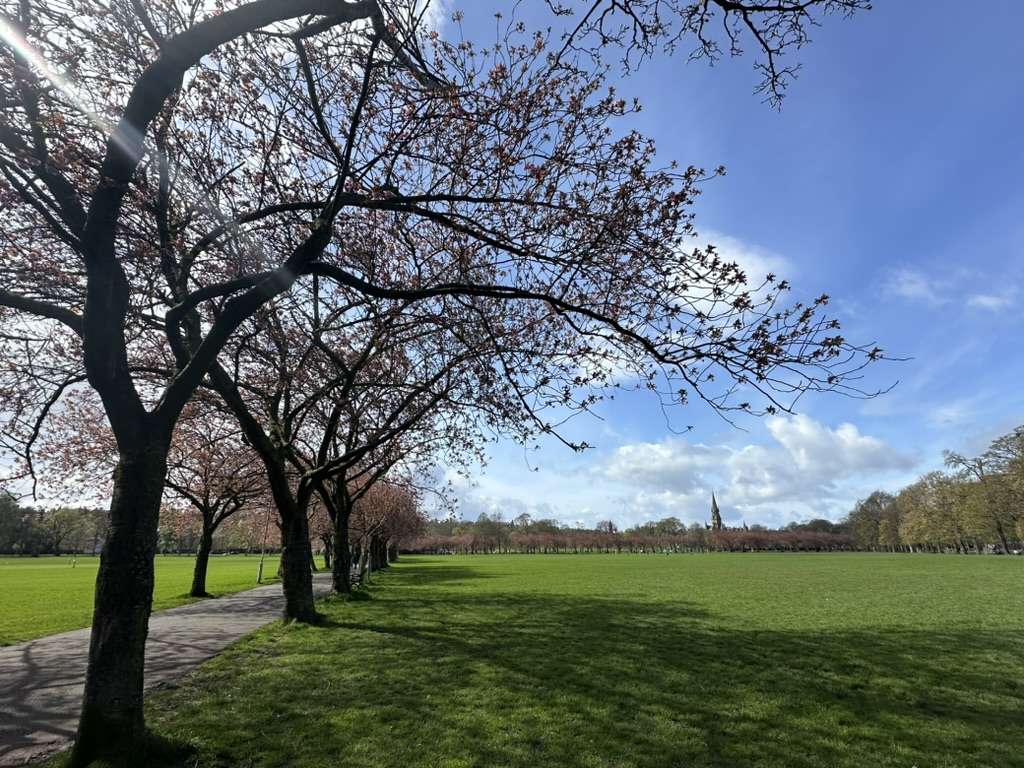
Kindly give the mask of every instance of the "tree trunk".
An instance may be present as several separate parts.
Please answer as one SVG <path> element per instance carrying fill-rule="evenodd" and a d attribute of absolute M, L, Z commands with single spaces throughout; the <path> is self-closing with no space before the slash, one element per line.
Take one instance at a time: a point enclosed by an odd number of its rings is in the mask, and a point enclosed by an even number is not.
<path fill-rule="evenodd" d="M 317 619 L 313 597 L 310 564 L 312 556 L 309 538 L 308 521 L 304 512 L 293 508 L 286 511 L 281 509 L 282 521 L 282 539 L 281 566 L 282 584 L 285 597 L 285 620 L 296 620 L 307 623 L 315 623 Z"/>
<path fill-rule="evenodd" d="M 286 604 L 283 618 L 312 623 L 317 619 L 312 592 L 311 564 L 312 554 L 309 538 L 307 510 L 310 490 L 300 486 L 301 499 L 293 496 L 283 455 L 249 411 L 230 376 L 215 364 L 210 373 L 218 391 L 238 419 L 244 433 L 264 464 L 272 495 L 278 510 L 281 521 L 282 549 L 279 570 Z"/>
<path fill-rule="evenodd" d="M 996 519 L 995 524 L 997 535 L 1003 547 L 1004 554 L 1009 554 L 1011 550 L 1009 544 L 1008 539 L 1003 526 L 1000 520 Z"/>
<path fill-rule="evenodd" d="M 97 576 L 88 663 L 78 731 L 70 765 L 78 768 L 100 759 L 116 765 L 138 764 L 138 750 L 144 736 L 143 691 L 144 652 L 151 609 L 158 521 L 166 471 L 167 443 L 158 441 L 121 458 L 115 471 L 110 513 L 110 529 L 103 547 Z"/>
<path fill-rule="evenodd" d="M 370 546 L 369 546 L 371 569 L 377 571 L 382 570 L 385 566 L 382 556 L 381 540 L 374 535 L 370 540 Z"/>
<path fill-rule="evenodd" d="M 334 561 L 332 573 L 332 586 L 335 593 L 344 594 L 351 592 L 351 578 L 352 556 L 349 544 L 349 522 L 351 511 L 351 504 L 341 503 L 338 508 L 334 523 Z"/>
<path fill-rule="evenodd" d="M 310 542 L 307 511 L 309 498 L 308 490 L 300 488 L 301 497 L 293 496 L 283 461 L 274 452 L 257 450 L 265 466 L 272 494 L 279 512 L 282 548 L 278 572 L 282 582 L 282 588 L 285 598 L 284 619 L 316 624 L 318 616 L 315 610 L 312 586 L 311 566 L 313 556 Z"/>
<path fill-rule="evenodd" d="M 360 544 L 360 555 L 358 573 L 360 583 L 365 583 L 371 574 L 372 566 L 370 562 L 370 543 L 364 540 Z"/>
<path fill-rule="evenodd" d="M 213 538 L 213 531 L 204 523 L 203 530 L 201 535 L 196 557 L 190 596 L 195 597 L 208 597 L 206 586 L 209 556 L 212 550 Z"/>

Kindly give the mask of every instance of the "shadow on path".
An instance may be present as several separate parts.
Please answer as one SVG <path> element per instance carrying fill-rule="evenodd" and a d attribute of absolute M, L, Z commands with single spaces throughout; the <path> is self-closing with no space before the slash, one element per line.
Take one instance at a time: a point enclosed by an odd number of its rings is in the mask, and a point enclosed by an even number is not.
<path fill-rule="evenodd" d="M 0 766 L 19 765 L 66 747 L 74 736 L 83 687 L 89 640 L 89 630 L 81 629 L 0 648 Z M 275 584 L 177 607 L 152 614 L 146 651 L 146 687 L 151 688 L 180 680 L 183 675 L 253 630 L 280 618 L 284 603 L 280 585 Z M 315 576 L 314 585 L 319 595 L 329 590 L 329 574 Z"/>

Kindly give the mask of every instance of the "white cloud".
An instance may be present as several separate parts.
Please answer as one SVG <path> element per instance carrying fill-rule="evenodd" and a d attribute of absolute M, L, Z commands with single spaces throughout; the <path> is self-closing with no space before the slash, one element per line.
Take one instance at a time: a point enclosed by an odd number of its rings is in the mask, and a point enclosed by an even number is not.
<path fill-rule="evenodd" d="M 525 513 L 536 519 L 555 518 L 559 516 L 557 510 L 548 503 L 538 501 L 528 502 L 516 497 L 510 496 L 501 497 L 482 494 L 465 494 L 460 497 L 458 508 L 459 515 L 464 519 L 473 520 L 477 519 L 482 512 L 493 518 L 506 520 L 511 520 Z"/>
<path fill-rule="evenodd" d="M 888 295 L 937 306 L 952 302 L 964 303 L 971 308 L 996 312 L 1006 309 L 1015 303 L 1016 291 L 1012 286 L 999 292 L 991 292 L 984 289 L 992 285 L 992 275 L 966 269 L 941 270 L 937 273 L 928 274 L 916 269 L 905 267 L 891 272 L 883 286 L 884 292 Z"/>
<path fill-rule="evenodd" d="M 717 495 L 726 524 L 761 523 L 775 526 L 812 517 L 839 518 L 850 509 L 854 501 L 878 487 L 893 488 L 908 481 L 916 462 L 875 436 L 865 434 L 854 424 L 827 425 L 806 416 L 768 418 L 765 444 L 704 444 L 671 435 L 659 441 L 625 443 L 607 453 L 575 457 L 530 471 L 519 460 L 499 461 L 471 484 L 453 477 L 463 517 L 474 520 L 482 511 L 509 519 L 525 511 L 536 517 L 550 517 L 572 526 L 582 519 L 587 526 L 607 518 L 626 526 L 672 515 L 688 523 L 707 521 L 711 492 Z"/>
<path fill-rule="evenodd" d="M 654 491 L 640 490 L 631 497 L 626 497 L 620 500 L 624 513 L 621 517 L 630 524 L 646 521 L 662 519 L 672 515 L 688 522 L 703 521 L 703 511 L 707 512 L 709 500 L 707 494 L 702 490 L 691 493 L 679 493 L 669 490 Z"/>
<path fill-rule="evenodd" d="M 719 496 L 727 522 L 745 520 L 778 524 L 794 519 L 841 514 L 862 491 L 858 486 L 895 472 L 906 472 L 915 462 L 876 437 L 862 434 L 854 424 L 842 424 L 832 428 L 803 415 L 768 419 L 766 426 L 775 443 L 767 445 L 750 444 L 740 447 L 693 444 L 673 436 L 657 443 L 639 443 L 620 446 L 594 473 L 604 481 L 622 484 L 636 490 L 622 497 L 626 515 L 634 521 L 673 515 L 692 521 L 705 519 L 711 490 Z"/>
<path fill-rule="evenodd" d="M 451 0 L 419 0 L 417 3 L 417 11 L 423 11 L 423 23 L 425 28 L 429 30 L 442 31 L 451 17 L 452 11 L 452 5 Z"/>
<path fill-rule="evenodd" d="M 1000 311 L 1007 308 L 1013 304 L 1014 300 L 1012 294 L 1007 293 L 999 295 L 979 293 L 968 296 L 968 304 L 970 307 L 982 309 L 990 311 Z"/>
<path fill-rule="evenodd" d="M 937 405 L 928 410 L 928 421 L 935 426 L 963 425 L 973 421 L 976 414 L 975 404 L 972 398 L 962 398 Z"/>
<path fill-rule="evenodd" d="M 855 472 L 882 469 L 901 464 L 903 460 L 899 454 L 879 439 L 861 434 L 855 425 L 847 423 L 831 429 L 804 415 L 798 415 L 790 418 L 776 417 L 768 419 L 767 426 L 775 440 L 786 449 L 799 470 L 822 476 L 841 475 Z"/>
<path fill-rule="evenodd" d="M 941 294 L 943 283 L 919 271 L 908 268 L 902 268 L 893 272 L 889 277 L 885 285 L 885 292 L 891 295 L 911 300 L 920 301 L 935 305 L 944 303 L 945 299 Z"/>
<path fill-rule="evenodd" d="M 767 275 L 772 274 L 781 279 L 792 280 L 796 271 L 792 262 L 778 253 L 713 230 L 707 230 L 702 232 L 697 241 L 703 244 L 709 243 L 715 246 L 717 251 L 724 261 L 736 263 L 746 273 L 749 287 L 755 288 L 761 285 Z"/>
<path fill-rule="evenodd" d="M 720 465 L 728 458 L 728 450 L 698 444 L 694 445 L 682 439 L 670 437 L 658 443 L 639 443 L 620 446 L 602 469 L 603 477 L 629 485 L 649 486 L 672 491 L 689 491 L 700 486 L 703 473 Z"/>

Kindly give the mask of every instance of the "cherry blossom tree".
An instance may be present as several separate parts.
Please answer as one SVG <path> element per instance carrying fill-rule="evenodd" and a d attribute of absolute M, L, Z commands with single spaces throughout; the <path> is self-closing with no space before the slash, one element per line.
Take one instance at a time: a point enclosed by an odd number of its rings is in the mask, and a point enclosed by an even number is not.
<path fill-rule="evenodd" d="M 284 546 L 282 565 L 287 617 L 309 620 L 314 603 L 309 572 L 309 516 L 320 503 L 336 528 L 325 536 L 332 542 L 335 589 L 347 592 L 349 567 L 347 521 L 352 504 L 376 482 L 389 474 L 431 464 L 439 454 L 454 466 L 467 457 L 481 459 L 479 447 L 483 439 L 475 414 L 491 415 L 486 404 L 498 398 L 489 383 L 475 374 L 478 345 L 460 348 L 454 335 L 437 331 L 437 324 L 390 302 L 353 301 L 346 291 L 304 297 L 301 288 L 287 301 L 279 301 L 252 319 L 238 342 L 230 345 L 231 370 L 218 365 L 210 379 L 238 419 L 248 439 L 261 457 L 281 517 Z M 488 420 L 513 430 L 517 422 Z M 320 538 L 324 540 L 323 520 L 319 518 Z M 454 327 L 450 316 L 445 327 Z"/>
<path fill-rule="evenodd" d="M 384 482 L 374 484 L 353 504 L 350 525 L 350 532 L 355 548 L 359 582 L 365 583 L 373 571 L 388 567 L 399 544 L 414 540 L 422 531 L 425 520 L 414 492 L 409 486 L 393 483 Z"/>
<path fill-rule="evenodd" d="M 772 277 L 765 292 L 747 286 L 744 273 L 708 248 L 692 249 L 689 207 L 704 173 L 657 163 L 652 142 L 618 126 L 633 108 L 606 87 L 600 60 L 602 46 L 620 43 L 626 54 L 694 35 L 713 56 L 709 8 L 720 15 L 731 52 L 747 34 L 764 54 L 770 83 L 783 49 L 800 45 L 815 12 L 862 7 L 863 2 L 625 2 L 591 7 L 575 34 L 555 42 L 510 26 L 507 39 L 487 49 L 418 34 L 418 4 L 377 0 L 240 0 L 217 4 L 115 0 L 14 0 L 0 4 L 0 203 L 5 211 L 0 230 L 0 391 L 8 405 L 9 442 L 31 474 L 32 447 L 61 397 L 85 381 L 99 396 L 118 449 L 110 505 L 111 523 L 99 570 L 83 707 L 72 764 L 131 761 L 143 735 L 142 678 L 158 519 L 172 437 L 182 412 L 208 376 L 223 390 L 226 347 L 262 308 L 315 277 L 363 298 L 391 302 L 442 318 L 456 309 L 479 316 L 485 339 L 520 339 L 494 362 L 537 430 L 556 431 L 540 414 L 545 405 L 586 408 L 621 363 L 671 403 L 700 397 L 719 410 L 785 409 L 804 391 L 842 389 L 874 350 L 851 347 L 820 312 L 827 300 L 782 305 L 787 284 Z M 284 527 L 288 562 L 304 553 L 287 550 L 305 519 L 297 514 Z M 624 14 L 633 37 L 609 35 L 605 23 Z"/>
<path fill-rule="evenodd" d="M 196 597 L 206 597 L 206 576 L 214 535 L 223 524 L 239 511 L 263 498 L 267 493 L 265 478 L 258 457 L 244 440 L 235 419 L 208 395 L 190 402 L 184 409 L 175 429 L 168 452 L 165 503 L 161 524 L 192 528 L 198 512 L 198 545 L 190 595 Z M 105 501 L 110 497 L 112 476 L 118 455 L 117 445 L 100 403 L 90 390 L 79 389 L 65 397 L 44 436 L 46 476 L 51 479 L 43 484 L 53 494 L 83 496 Z M 180 503 L 187 505 L 185 511 L 179 508 Z"/>
<path fill-rule="evenodd" d="M 264 497 L 266 493 L 265 477 L 258 457 L 244 441 L 236 423 L 217 410 L 207 409 L 201 417 L 193 416 L 179 420 L 168 462 L 167 487 L 177 496 L 188 501 L 199 515 L 201 531 L 190 594 L 194 597 L 207 597 L 206 580 L 209 557 L 213 548 L 213 537 L 225 522 L 251 504 Z"/>

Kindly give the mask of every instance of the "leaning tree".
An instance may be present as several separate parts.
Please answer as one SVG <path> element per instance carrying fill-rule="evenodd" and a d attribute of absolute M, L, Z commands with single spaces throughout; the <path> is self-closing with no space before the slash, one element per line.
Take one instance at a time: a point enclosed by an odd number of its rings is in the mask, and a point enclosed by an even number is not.
<path fill-rule="evenodd" d="M 500 363 L 510 381 L 532 380 L 555 402 L 575 403 L 578 388 L 604 383 L 624 363 L 636 379 L 677 403 L 698 396 L 720 409 L 784 409 L 801 391 L 841 389 L 872 351 L 851 347 L 819 311 L 826 299 L 783 307 L 784 281 L 753 292 L 740 268 L 690 244 L 690 205 L 703 173 L 657 163 L 651 141 L 620 127 L 632 108 L 605 86 L 602 49 L 643 54 L 693 38 L 701 55 L 738 50 L 743 35 L 761 51 L 767 91 L 775 95 L 792 70 L 779 64 L 784 49 L 804 43 L 807 29 L 821 14 L 867 6 L 863 0 L 701 0 L 645 0 L 586 3 L 566 36 L 551 40 L 510 27 L 508 38 L 487 49 L 418 35 L 419 3 L 381 0 L 255 0 L 210 4 L 160 0 L 5 0 L 0 6 L 0 207 L 0 356 L 11 447 L 26 459 L 64 393 L 87 382 L 102 402 L 119 451 L 110 506 L 111 523 L 98 574 L 87 675 L 73 764 L 130 760 L 144 733 L 142 698 L 143 653 L 151 603 L 157 522 L 173 430 L 187 402 L 218 365 L 225 346 L 263 306 L 314 276 L 366 297 L 444 310 L 456 303 L 490 323 L 491 311 L 518 318 L 519 352 Z M 529 345 L 534 338 L 579 362 L 532 376 Z M 556 15 L 572 9 L 551 2 Z"/>

